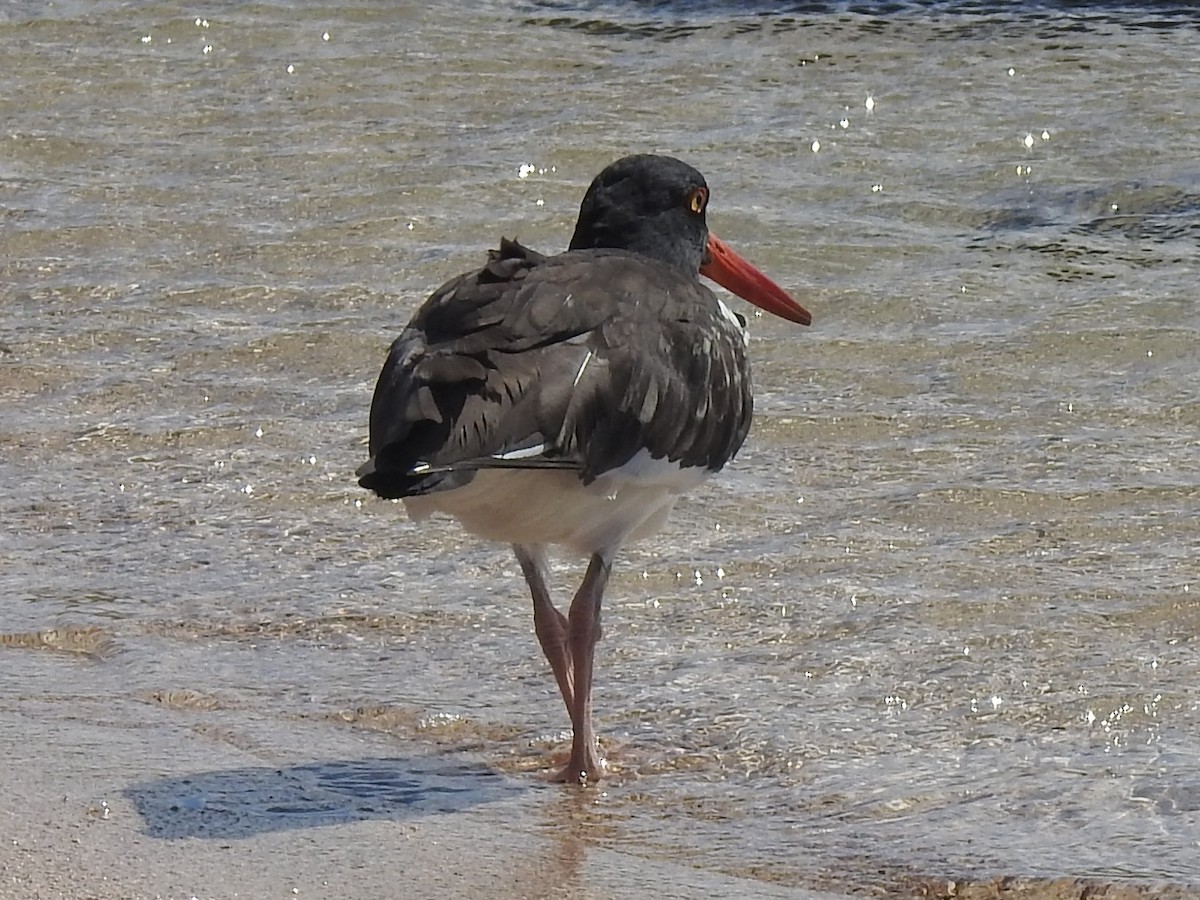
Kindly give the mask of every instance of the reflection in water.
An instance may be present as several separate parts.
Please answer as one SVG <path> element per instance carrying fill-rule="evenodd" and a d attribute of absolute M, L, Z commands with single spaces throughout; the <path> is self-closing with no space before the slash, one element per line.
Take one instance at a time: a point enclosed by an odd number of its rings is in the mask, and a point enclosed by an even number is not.
<path fill-rule="evenodd" d="M 585 867 L 589 847 L 605 843 L 612 827 L 603 815 L 597 815 L 595 791 L 556 791 L 556 796 L 545 803 L 540 811 L 540 831 L 551 840 L 542 859 L 530 862 L 528 883 L 533 897 L 556 897 L 582 894 L 585 887 Z"/>

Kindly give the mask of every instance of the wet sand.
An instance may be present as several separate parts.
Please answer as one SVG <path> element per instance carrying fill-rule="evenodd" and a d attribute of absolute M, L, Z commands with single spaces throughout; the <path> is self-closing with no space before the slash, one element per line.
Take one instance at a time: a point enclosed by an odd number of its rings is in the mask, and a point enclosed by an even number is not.
<path fill-rule="evenodd" d="M 589 819 L 589 807 L 604 794 L 540 784 L 535 777 L 510 778 L 469 761 L 403 755 L 403 745 L 392 737 L 300 719 L 291 724 L 288 746 L 272 746 L 282 727 L 175 697 L 81 703 L 48 693 L 4 702 L 0 750 L 8 763 L 0 773 L 0 796 L 4 797 L 0 852 L 0 898 L 89 898 L 108 900 L 144 898 L 391 897 L 548 897 L 735 896 L 819 898 L 832 895 L 758 882 L 604 848 L 589 831 L 605 827 Z M 545 825 L 531 829 L 512 825 L 541 809 Z"/>
<path fill-rule="evenodd" d="M 296 717 L 287 725 L 238 711 L 197 693 L 88 701 L 47 693 L 4 700 L 0 751 L 9 763 L 0 773 L 4 804 L 0 848 L 0 898 L 89 898 L 101 900 L 309 897 L 495 898 L 751 897 L 817 900 L 856 896 L 1134 900 L 1150 896 L 1178 900 L 1199 896 L 1185 887 L 1062 879 L 994 878 L 979 882 L 880 870 L 875 880 L 848 873 L 846 894 L 836 891 L 837 873 L 825 873 L 823 889 L 713 871 L 701 859 L 692 864 L 607 847 L 604 786 L 581 790 L 542 783 L 534 774 L 500 773 L 462 753 L 436 754 L 391 735 L 337 726 L 326 717 Z M 4 655 L 21 654 L 45 663 L 45 674 L 81 663 L 65 654 L 8 648 Z"/>

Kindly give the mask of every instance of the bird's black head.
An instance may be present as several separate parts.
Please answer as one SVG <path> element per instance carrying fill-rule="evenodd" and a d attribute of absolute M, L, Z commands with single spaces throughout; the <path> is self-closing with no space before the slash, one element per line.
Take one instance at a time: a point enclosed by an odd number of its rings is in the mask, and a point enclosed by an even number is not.
<path fill-rule="evenodd" d="M 672 157 L 643 154 L 625 157 L 606 167 L 592 182 L 582 202 L 570 249 L 608 248 L 632 251 L 674 265 L 694 275 L 707 259 L 708 231 L 705 216 L 709 192 L 704 178 L 696 169 Z"/>

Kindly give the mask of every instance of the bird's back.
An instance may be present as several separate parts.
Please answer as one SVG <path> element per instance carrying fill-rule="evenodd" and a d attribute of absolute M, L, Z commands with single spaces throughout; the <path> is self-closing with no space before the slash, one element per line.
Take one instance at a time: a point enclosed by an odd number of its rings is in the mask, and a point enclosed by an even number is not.
<path fill-rule="evenodd" d="M 737 452 L 749 428 L 752 400 L 743 336 L 736 320 L 694 276 L 626 251 L 580 249 L 549 258 L 505 240 L 483 268 L 450 281 L 431 295 L 393 344 L 376 388 L 370 416 L 370 459 L 359 471 L 361 484 L 386 498 L 410 497 L 462 488 L 482 470 L 559 470 L 585 485 L 638 457 L 669 462 L 684 470 L 717 471 Z"/>

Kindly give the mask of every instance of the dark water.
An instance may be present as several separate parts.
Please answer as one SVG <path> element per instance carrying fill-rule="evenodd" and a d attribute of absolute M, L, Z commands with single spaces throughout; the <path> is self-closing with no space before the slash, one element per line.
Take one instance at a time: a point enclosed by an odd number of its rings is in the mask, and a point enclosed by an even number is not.
<path fill-rule="evenodd" d="M 627 151 L 670 151 L 704 170 L 714 194 L 710 225 L 814 310 L 813 329 L 753 321 L 759 418 L 737 463 L 681 504 L 671 528 L 626 553 L 610 589 L 596 708 L 615 773 L 595 802 L 594 844 L 786 885 L 898 891 L 912 879 L 1062 878 L 1200 885 L 1200 525 L 1200 367 L 1195 263 L 1200 236 L 1199 17 L 1189 4 L 518 4 L 508 7 L 217 3 L 185 16 L 174 4 L 9 3 L 0 14 L 0 241 L 0 517 L 0 707 L 20 715 L 31 744 L 54 739 L 43 715 L 131 701 L 209 725 L 235 744 L 242 716 L 259 723 L 245 766 L 375 770 L 282 747 L 290 722 L 389 732 L 398 750 L 444 758 L 438 779 L 473 764 L 531 784 L 562 742 L 565 717 L 533 637 L 525 589 L 508 549 L 478 544 L 444 523 L 420 528 L 356 488 L 371 388 L 388 343 L 430 288 L 478 262 L 503 233 L 550 252 L 565 245 L 583 188 L 596 170 Z M 549 794 L 535 791 L 513 829 L 539 827 Z M 266 751 L 261 722 L 278 722 L 282 745 Z M 582 573 L 567 559 L 557 571 L 564 593 Z M 129 786 L 143 810 L 156 808 L 144 785 Z"/>

